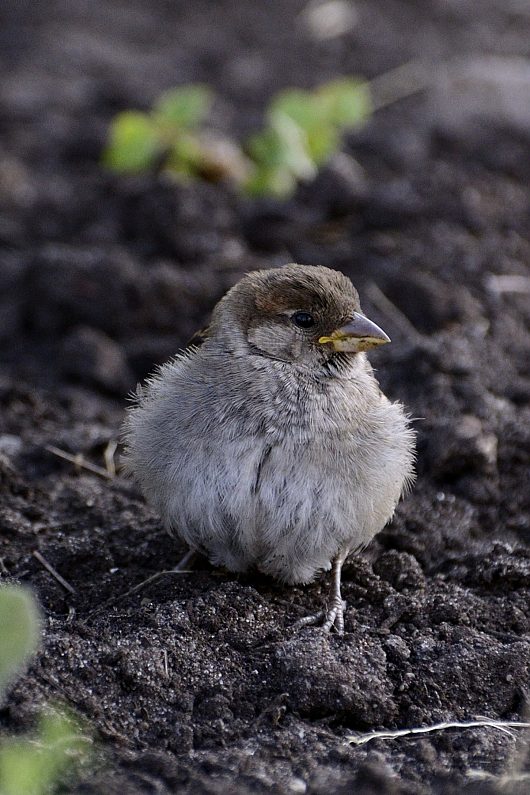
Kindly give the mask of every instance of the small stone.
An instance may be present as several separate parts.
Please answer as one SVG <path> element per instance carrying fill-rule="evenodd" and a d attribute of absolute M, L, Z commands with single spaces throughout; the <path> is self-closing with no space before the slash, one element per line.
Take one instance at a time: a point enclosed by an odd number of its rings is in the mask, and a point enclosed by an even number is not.
<path fill-rule="evenodd" d="M 307 790 L 307 783 L 300 778 L 292 778 L 287 783 L 287 790 L 295 795 L 304 795 Z"/>
<path fill-rule="evenodd" d="M 379 559 L 374 563 L 374 572 L 392 585 L 396 590 L 411 589 L 416 590 L 425 587 L 425 577 L 419 563 L 414 556 L 406 552 L 399 552 L 395 550 L 389 550 L 381 555 Z"/>
<path fill-rule="evenodd" d="M 9 459 L 16 457 L 21 450 L 23 444 L 21 438 L 15 435 L 9 434 L 2 434 L 0 437 L 0 455 L 2 455 Z"/>
<path fill-rule="evenodd" d="M 405 641 L 397 635 L 390 635 L 384 642 L 383 646 L 389 660 L 395 663 L 402 663 L 409 659 L 411 655 L 411 653 Z"/>
<path fill-rule="evenodd" d="M 449 426 L 445 423 L 437 425 L 429 431 L 427 453 L 430 469 L 436 476 L 449 475 L 453 476 L 469 473 L 478 473 L 489 474 L 496 468 L 498 440 L 495 434 L 485 431 L 479 418 L 473 415 L 464 415 Z"/>

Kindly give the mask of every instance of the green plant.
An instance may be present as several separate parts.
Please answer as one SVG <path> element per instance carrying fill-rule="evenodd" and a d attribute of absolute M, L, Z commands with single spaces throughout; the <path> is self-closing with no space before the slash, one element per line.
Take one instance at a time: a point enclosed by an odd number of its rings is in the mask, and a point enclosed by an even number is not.
<path fill-rule="evenodd" d="M 17 586 L 5 586 L 0 589 L 0 636 L 1 640 L 0 649 L 0 703 L 10 681 L 18 675 L 37 648 L 40 631 L 40 613 L 34 598 L 29 591 Z"/>
<path fill-rule="evenodd" d="M 25 736 L 19 739 L 9 738 L 0 745 L 0 792 L 4 795 L 44 795 L 53 792 L 58 779 L 70 770 L 75 763 L 85 759 L 87 750 L 87 738 L 82 735 L 79 725 L 73 718 L 59 711 L 50 710 L 41 716 L 36 732 L 33 736 Z"/>
<path fill-rule="evenodd" d="M 52 792 L 59 777 L 68 772 L 75 762 L 86 758 L 87 738 L 82 735 L 78 724 L 73 718 L 58 710 L 47 709 L 41 717 L 36 732 L 31 736 L 4 739 L 0 744 L 0 795 L 45 795 Z M 40 632 L 40 612 L 33 596 L 28 590 L 18 586 L 5 586 L 0 588 L 0 703 L 4 698 L 7 687 L 21 672 L 37 648 Z"/>
<path fill-rule="evenodd" d="M 212 97 L 209 89 L 201 85 L 192 85 L 179 88 L 166 92 L 160 96 L 149 113 L 134 111 L 126 111 L 117 115 L 111 125 L 108 145 L 104 153 L 103 162 L 111 169 L 119 172 L 138 173 L 154 167 L 160 159 L 164 158 L 170 162 L 172 170 L 183 175 L 194 175 L 200 162 L 201 155 L 200 146 L 197 139 L 197 131 L 209 111 Z"/>
<path fill-rule="evenodd" d="M 249 141 L 248 148 L 255 167 L 246 187 L 249 192 L 256 195 L 271 193 L 281 196 L 290 194 L 295 189 L 297 182 L 314 178 L 318 169 L 340 148 L 342 132 L 365 122 L 371 113 L 370 95 L 367 84 L 350 78 L 344 78 L 323 85 L 313 91 L 305 91 L 292 89 L 281 92 L 273 99 L 267 113 L 267 127 Z"/>
<path fill-rule="evenodd" d="M 111 125 L 108 144 L 102 162 L 115 171 L 129 173 L 139 173 L 159 166 L 182 178 L 218 179 L 229 176 L 246 192 L 252 195 L 272 194 L 285 198 L 294 191 L 298 182 L 312 179 L 319 169 L 341 145 L 341 136 L 344 131 L 364 123 L 371 113 L 371 100 L 368 84 L 351 78 L 341 78 L 309 91 L 293 89 L 281 92 L 274 97 L 266 113 L 266 126 L 238 148 L 235 143 L 202 128 L 212 101 L 212 94 L 202 85 L 182 87 L 162 95 L 150 113 L 127 111 L 117 115 Z"/>

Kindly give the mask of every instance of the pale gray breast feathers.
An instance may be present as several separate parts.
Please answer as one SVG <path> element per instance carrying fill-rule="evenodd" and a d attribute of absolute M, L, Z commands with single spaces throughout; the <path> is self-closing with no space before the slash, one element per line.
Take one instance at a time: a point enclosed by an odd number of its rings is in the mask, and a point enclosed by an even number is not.
<path fill-rule="evenodd" d="M 208 344 L 189 357 L 180 357 L 163 367 L 144 389 L 127 420 L 128 464 L 149 500 L 162 516 L 166 526 L 193 546 L 204 550 L 212 561 L 240 571 L 253 566 L 286 582 L 308 581 L 341 550 L 362 547 L 389 521 L 403 488 L 412 477 L 413 439 L 401 407 L 382 398 L 365 356 L 357 357 L 352 371 L 335 378 L 310 379 L 303 373 L 296 375 L 291 366 L 257 357 L 242 364 L 234 356 L 227 361 Z"/>

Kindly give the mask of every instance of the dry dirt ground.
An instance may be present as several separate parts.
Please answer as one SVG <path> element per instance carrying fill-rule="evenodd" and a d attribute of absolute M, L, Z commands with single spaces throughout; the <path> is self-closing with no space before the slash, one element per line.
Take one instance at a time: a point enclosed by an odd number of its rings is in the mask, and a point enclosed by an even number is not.
<path fill-rule="evenodd" d="M 394 0 L 355 2 L 355 25 L 341 36 L 318 41 L 299 15 L 304 4 L 297 2 L 71 2 L 7 2 L 0 11 L 0 564 L 2 580 L 31 584 L 46 613 L 42 651 L 0 711 L 1 734 L 28 730 L 43 703 L 60 700 L 89 721 L 98 745 L 97 766 L 62 791 L 86 795 L 173 793 L 425 793 L 500 792 L 498 776 L 525 766 L 512 737 L 492 728 L 453 730 L 353 747 L 344 742 L 353 731 L 411 727 L 478 717 L 522 719 L 530 684 L 529 371 L 530 135 L 520 116 L 525 106 L 511 97 L 518 62 L 509 60 L 504 113 L 497 112 L 500 93 L 482 103 L 487 122 L 472 122 L 453 96 L 427 90 L 376 113 L 370 125 L 346 140 L 343 157 L 287 203 L 241 200 L 229 186 L 179 186 L 163 177 L 123 178 L 105 174 L 98 163 L 109 120 L 120 108 L 146 107 L 160 91 L 177 83 L 205 80 L 219 91 L 215 124 L 236 137 L 257 126 L 269 95 L 287 85 L 310 86 L 339 74 L 377 75 L 414 58 L 422 58 L 436 79 L 441 63 L 461 58 L 530 56 L 530 12 L 523 1 Z M 163 577 L 137 594 L 118 598 L 145 577 L 174 565 L 184 550 L 166 535 L 133 486 L 119 476 L 110 481 L 75 467 L 46 450 L 50 444 L 102 467 L 104 450 L 118 435 L 128 390 L 155 365 L 176 351 L 204 321 L 219 296 L 247 269 L 294 261 L 343 269 L 359 287 L 365 309 L 394 339 L 374 360 L 386 394 L 407 404 L 419 435 L 419 477 L 416 487 L 366 554 L 345 566 L 346 636 L 290 629 L 296 619 L 319 606 L 327 585 L 325 576 L 305 588 L 282 588 L 264 578 L 234 576 L 201 562 L 190 574 Z M 34 557 L 38 550 L 75 590 L 66 591 Z M 502 792 L 527 792 L 528 782 L 509 784 Z"/>

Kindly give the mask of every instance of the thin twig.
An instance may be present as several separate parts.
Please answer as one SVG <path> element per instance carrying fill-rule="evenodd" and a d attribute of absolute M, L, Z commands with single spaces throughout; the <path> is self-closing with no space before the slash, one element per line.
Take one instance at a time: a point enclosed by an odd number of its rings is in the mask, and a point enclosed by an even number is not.
<path fill-rule="evenodd" d="M 478 781 L 490 781 L 495 782 L 496 785 L 501 791 L 511 785 L 525 781 L 530 781 L 530 773 L 517 773 L 510 774 L 506 773 L 499 775 L 494 774 L 484 770 L 472 768 L 466 771 L 466 777 Z"/>
<path fill-rule="evenodd" d="M 168 661 L 168 654 L 167 649 L 163 648 L 163 662 L 165 678 L 167 679 L 169 678 Z"/>
<path fill-rule="evenodd" d="M 526 294 L 530 293 L 530 277 L 512 274 L 506 275 L 499 275 L 491 274 L 487 280 L 487 289 L 498 294 L 510 293 L 519 294 Z"/>
<path fill-rule="evenodd" d="M 423 337 L 420 333 L 406 316 L 381 290 L 373 281 L 367 287 L 365 292 L 371 302 L 381 312 L 406 336 L 410 339 L 419 341 Z"/>
<path fill-rule="evenodd" d="M 173 569 L 160 571 L 152 575 L 127 591 L 112 598 L 97 608 L 89 614 L 91 617 L 110 607 L 126 598 L 135 594 L 142 590 L 148 585 L 167 575 L 180 574 L 192 574 L 193 570 L 184 568 L 192 559 L 196 553 L 193 549 L 187 552 Z"/>
<path fill-rule="evenodd" d="M 112 438 L 108 443 L 104 451 L 104 458 L 106 470 L 110 477 L 114 478 L 116 475 L 116 467 L 114 457 L 118 446 L 118 442 Z"/>
<path fill-rule="evenodd" d="M 91 617 L 98 614 L 104 610 L 133 595 L 139 592 L 150 584 L 167 575 L 180 574 L 188 574 L 192 573 L 192 570 L 181 570 L 176 568 L 174 569 L 161 571 L 154 574 L 142 581 L 127 591 L 116 596 L 110 599 L 102 605 L 90 612 L 89 616 Z"/>
<path fill-rule="evenodd" d="M 433 83 L 433 69 L 429 70 L 425 64 L 418 60 L 411 60 L 374 78 L 368 82 L 372 99 L 372 110 L 378 110 L 416 93 L 423 91 Z"/>
<path fill-rule="evenodd" d="M 522 781 L 526 778 L 530 780 L 530 773 L 524 770 L 529 756 L 530 748 L 530 732 L 522 732 L 517 739 L 514 745 L 504 771 L 498 779 L 498 784 L 501 789 L 515 781 Z M 527 700 L 522 716 L 526 721 L 530 716 L 530 705 Z"/>
<path fill-rule="evenodd" d="M 34 550 L 32 554 L 45 569 L 56 579 L 58 583 L 73 595 L 76 593 L 75 589 L 70 585 L 44 557 L 38 550 Z"/>
<path fill-rule="evenodd" d="M 74 455 L 52 445 L 46 445 L 44 449 L 56 456 L 73 464 L 77 468 L 81 468 L 106 479 L 112 479 L 113 475 L 106 470 L 86 460 L 81 453 Z"/>
<path fill-rule="evenodd" d="M 352 735 L 348 736 L 347 741 L 349 744 L 362 745 L 376 739 L 393 739 L 410 735 L 419 735 L 441 730 L 457 728 L 474 728 L 479 727 L 494 728 L 514 736 L 508 729 L 524 728 L 530 728 L 530 723 L 521 721 L 499 721 L 486 719 L 480 720 L 460 722 L 444 722 L 425 727 L 416 727 L 408 729 L 375 731 L 370 733 Z"/>

